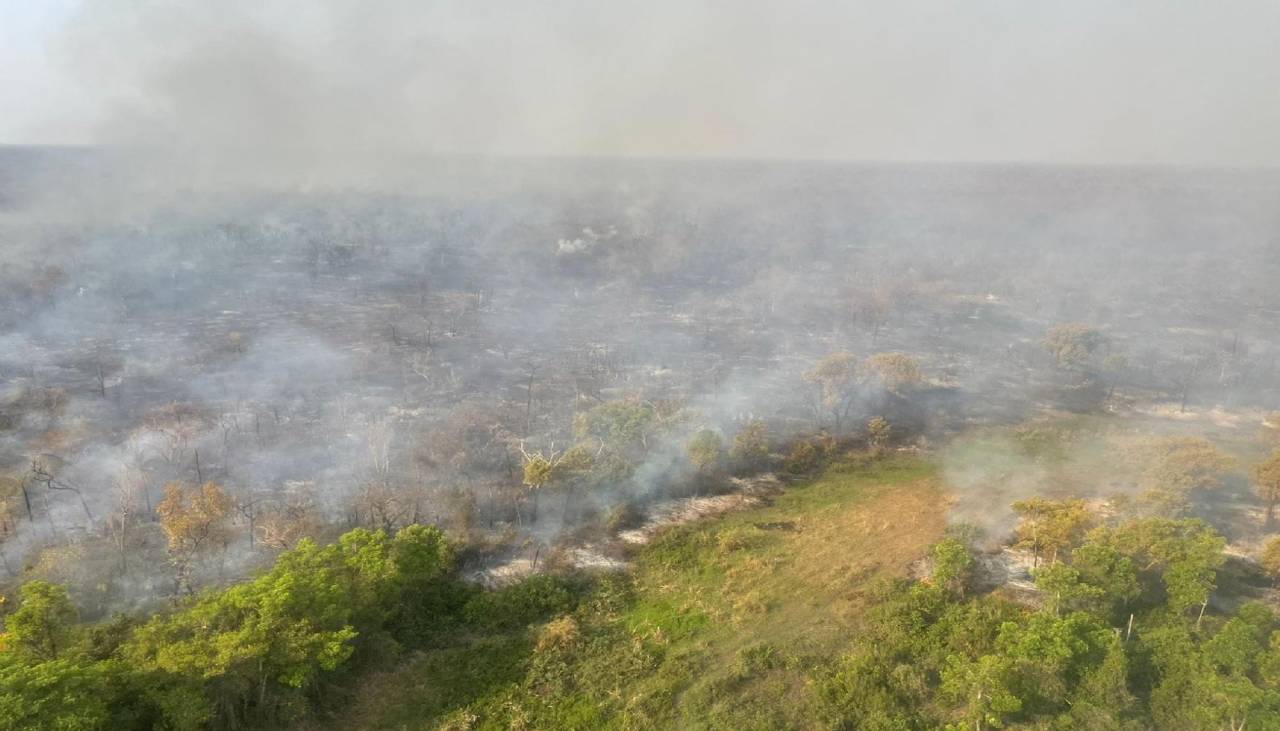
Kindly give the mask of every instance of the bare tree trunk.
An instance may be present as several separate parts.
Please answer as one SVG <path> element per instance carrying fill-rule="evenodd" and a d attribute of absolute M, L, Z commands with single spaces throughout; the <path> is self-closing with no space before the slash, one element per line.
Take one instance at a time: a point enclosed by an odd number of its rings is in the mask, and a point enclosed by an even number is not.
<path fill-rule="evenodd" d="M 25 507 L 29 522 L 33 522 L 33 513 L 31 505 L 30 497 L 25 478 L 21 481 L 21 486 Z"/>
<path fill-rule="evenodd" d="M 127 562 L 127 527 L 126 518 L 122 516 L 119 535 L 118 549 L 120 552 L 120 565 L 122 573 L 127 573 L 128 569 Z"/>
<path fill-rule="evenodd" d="M 526 410 L 526 419 L 525 434 L 528 435 L 531 429 L 532 388 L 537 368 L 531 365 L 529 369 L 529 373 L 527 381 Z"/>
<path fill-rule="evenodd" d="M 87 501 L 81 491 L 77 490 L 75 491 L 91 525 L 94 521 L 94 517 L 87 502 Z"/>

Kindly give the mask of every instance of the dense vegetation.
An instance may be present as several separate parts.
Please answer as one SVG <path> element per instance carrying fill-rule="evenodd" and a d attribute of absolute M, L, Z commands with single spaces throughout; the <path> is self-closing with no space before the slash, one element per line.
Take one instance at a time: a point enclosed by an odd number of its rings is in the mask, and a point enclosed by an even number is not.
<path fill-rule="evenodd" d="M 452 550 L 438 529 L 413 525 L 391 536 L 362 529 L 350 531 L 334 544 L 322 547 L 308 540 L 281 556 L 274 567 L 251 582 L 204 594 L 181 609 L 137 624 L 125 617 L 88 627 L 75 625 L 75 612 L 63 587 L 37 581 L 23 586 L 19 608 L 7 618 L 0 670 L 0 729 L 92 729 L 237 727 L 247 722 L 283 721 L 299 716 L 324 686 L 350 670 L 439 630 L 439 620 L 457 611 L 466 594 L 451 582 Z"/>
<path fill-rule="evenodd" d="M 546 624 L 431 654 L 366 686 L 367 699 L 337 725 L 343 728 L 515 728 L 1184 729 L 1273 728 L 1280 720 L 1280 624 L 1272 609 L 1255 602 L 1216 611 L 1211 603 L 1225 566 L 1224 539 L 1199 519 L 1098 516 L 1077 501 L 1029 500 L 1019 508 L 1021 548 L 1043 555 L 1032 592 L 991 591 L 966 530 L 951 530 L 930 547 L 928 579 L 910 580 L 898 560 L 942 527 L 915 523 L 909 516 L 935 499 L 929 465 L 892 457 L 869 465 L 838 464 L 812 484 L 795 487 L 774 505 L 670 532 L 640 554 L 634 574 L 597 583 L 576 609 Z"/>
<path fill-rule="evenodd" d="M 1035 571 L 1044 606 L 1034 611 L 994 595 L 965 598 L 965 579 L 973 561 L 958 539 L 946 539 L 934 548 L 936 566 L 931 583 L 896 582 L 887 587 L 855 649 L 819 684 L 836 726 L 863 729 L 955 728 L 1136 729 L 1211 729 L 1274 728 L 1280 721 L 1280 623 L 1273 610 L 1259 603 L 1247 603 L 1233 616 L 1202 616 L 1223 559 L 1221 538 L 1197 520 L 1144 519 L 1096 529 L 1063 560 Z"/>
<path fill-rule="evenodd" d="M 1211 604 L 1226 559 L 1223 538 L 1199 519 L 1099 516 L 1078 501 L 1028 500 L 1019 505 L 1019 545 L 1037 556 L 1036 592 L 990 591 L 968 530 L 944 529 L 932 465 L 912 458 L 886 456 L 841 462 L 764 506 L 667 532 L 637 555 L 634 572 L 590 577 L 536 576 L 497 591 L 483 591 L 456 580 L 453 547 L 435 527 L 411 526 L 392 535 L 357 528 L 327 547 L 306 540 L 253 581 L 198 596 L 173 611 L 140 623 L 126 617 L 80 626 L 64 588 L 30 581 L 7 619 L 0 656 L 0 728 L 97 729 L 275 726 L 303 721 L 345 728 L 857 728 L 1216 729 L 1271 728 L 1280 723 L 1280 617 L 1256 601 L 1226 613 Z M 921 553 L 928 553 L 927 579 L 908 579 L 907 568 Z"/>

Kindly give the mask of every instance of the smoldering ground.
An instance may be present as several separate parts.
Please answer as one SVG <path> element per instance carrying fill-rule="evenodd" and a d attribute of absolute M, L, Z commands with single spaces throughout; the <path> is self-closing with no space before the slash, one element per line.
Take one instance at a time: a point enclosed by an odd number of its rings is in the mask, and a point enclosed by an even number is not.
<path fill-rule="evenodd" d="M 463 9 L 455 4 L 234 3 L 212 5 L 97 3 L 72 16 L 55 45 L 58 60 L 95 103 L 87 150 L 0 149 L 0 369 L 4 397 L 0 455 L 9 490 L 4 551 L 12 575 L 60 570 L 59 545 L 107 556 L 76 583 L 98 608 L 169 593 L 164 540 L 152 516 L 166 482 L 218 481 L 234 496 L 234 531 L 197 579 L 232 580 L 297 534 L 265 535 L 264 522 L 286 518 L 315 535 L 358 524 L 393 528 L 415 518 L 500 534 L 510 526 L 548 541 L 565 529 L 560 516 L 598 516 L 621 502 L 679 491 L 691 475 L 683 439 L 707 427 L 729 442 L 750 416 L 766 419 L 777 441 L 835 427 L 802 375 L 826 353 L 904 352 L 919 359 L 926 381 L 907 398 L 868 388 L 840 428 L 854 434 L 875 414 L 890 417 L 901 439 L 942 439 L 976 425 L 1022 421 L 1048 406 L 1098 408 L 1098 385 L 1056 370 L 1039 342 L 1050 325 L 1073 320 L 1097 324 L 1127 364 L 1108 374 L 1114 390 L 1153 402 L 1280 407 L 1275 197 L 1280 179 L 1266 171 L 976 164 L 852 164 L 836 157 L 918 158 L 910 120 L 936 118 L 938 83 L 901 85 L 917 100 L 902 107 L 868 103 L 894 95 L 851 92 L 829 105 L 828 50 L 848 40 L 808 7 L 787 36 L 742 11 L 728 25 L 714 7 L 659 3 L 651 13 L 582 7 Z M 519 473 L 519 446 L 554 451 L 574 442 L 573 416 L 614 399 L 687 404 L 689 419 L 635 458 L 635 474 L 577 498 L 587 509 L 533 513 Z M 881 80 L 850 71 L 873 91 L 933 78 L 937 63 L 911 59 L 891 42 L 905 26 L 896 15 L 856 27 L 901 66 Z M 988 515 L 1038 480 L 997 494 L 985 472 L 959 468 L 956 480 Z M 967 138 L 945 159 L 1035 159 L 1029 142 L 1005 151 Z M 1050 156 L 1075 163 L 1099 159 L 1085 133 Z M 715 156 L 817 158 L 823 162 L 726 161 Z M 37 460 L 60 484 L 31 479 Z M 1135 157 L 1164 160 L 1157 145 Z"/>
<path fill-rule="evenodd" d="M 634 478 L 589 496 L 570 515 L 598 515 L 620 501 L 655 496 L 690 476 L 681 441 L 695 428 L 711 427 L 728 443 L 749 416 L 766 418 L 778 438 L 830 427 L 802 374 L 825 353 L 901 351 L 918 357 L 927 380 L 906 398 L 869 392 L 844 428 L 856 430 L 876 413 L 890 416 L 904 437 L 923 433 L 938 441 L 973 424 L 1017 422 L 1075 392 L 1087 402 L 1096 394 L 1055 369 L 1040 343 L 1047 326 L 1067 319 L 1104 323 L 1110 347 L 1130 357 L 1119 388 L 1176 403 L 1187 384 L 1192 409 L 1218 402 L 1269 409 L 1276 404 L 1273 273 L 1262 194 L 1272 183 L 1251 174 L 1202 195 L 1203 182 L 1174 173 L 983 169 L 941 170 L 602 162 L 582 181 L 546 162 L 539 181 L 522 193 L 452 196 L 246 192 L 193 206 L 162 206 L 129 222 L 38 226 L 19 216 L 6 225 L 7 300 L 4 341 L 7 471 L 22 480 L 36 457 L 51 453 L 79 492 L 42 489 L 30 517 L 20 505 L 5 551 L 16 572 L 74 529 L 90 540 L 119 506 L 118 476 L 125 466 L 147 473 L 141 501 L 156 504 L 166 481 L 218 480 L 247 505 L 278 506 L 301 488 L 320 524 L 336 526 L 417 519 L 452 521 L 461 491 L 472 491 L 482 526 L 520 525 L 549 541 L 563 512 L 554 498 L 535 525 L 518 475 L 517 441 L 536 448 L 569 447 L 574 414 L 611 399 L 679 400 L 696 415 L 642 460 Z M 445 437 L 434 429 L 476 399 L 493 408 L 480 422 L 495 455 L 458 467 L 455 454 L 418 458 Z M 1208 229 L 1236 254 L 1195 278 L 1169 252 L 1171 234 Z M 247 512 L 218 567 L 228 579 L 271 554 L 248 533 Z M 998 494 L 986 471 L 969 487 L 986 515 L 1039 483 Z M 141 550 L 163 555 L 163 540 L 139 509 Z M 559 243 L 608 230 L 591 246 L 568 252 Z M 1154 209 L 1187 225 L 1153 227 L 1147 217 Z M 128 584 L 164 561 L 130 563 Z M 176 402 L 192 412 L 179 430 L 169 409 Z M 1072 256 L 1062 256 L 1049 241 L 1079 240 Z M 1038 473 L 1018 464 L 1019 480 Z"/>

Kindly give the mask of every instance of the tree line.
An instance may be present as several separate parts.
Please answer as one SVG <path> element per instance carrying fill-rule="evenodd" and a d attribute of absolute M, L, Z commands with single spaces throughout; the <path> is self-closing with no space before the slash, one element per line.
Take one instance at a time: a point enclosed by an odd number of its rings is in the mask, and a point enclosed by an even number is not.
<path fill-rule="evenodd" d="M 1177 730 L 1273 728 L 1280 724 L 1280 616 L 1260 601 L 1245 603 L 1233 613 L 1206 612 L 1226 559 L 1223 537 L 1197 519 L 1143 518 L 1108 523 L 1083 511 L 1078 503 L 1037 499 L 1022 505 L 1021 541 L 1051 548 L 1048 557 L 1032 571 L 1038 595 L 1031 609 L 1001 593 L 975 593 L 980 565 L 962 532 L 933 547 L 931 578 L 918 582 L 894 580 L 878 588 L 879 601 L 851 651 L 818 684 L 831 724 L 839 728 L 870 730 L 941 728 L 980 731 L 997 728 L 1118 730 L 1158 729 Z"/>

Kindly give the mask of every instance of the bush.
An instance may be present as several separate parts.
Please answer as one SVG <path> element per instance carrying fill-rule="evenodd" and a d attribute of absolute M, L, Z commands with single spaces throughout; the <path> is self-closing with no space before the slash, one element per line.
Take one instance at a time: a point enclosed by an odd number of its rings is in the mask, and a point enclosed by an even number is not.
<path fill-rule="evenodd" d="M 570 649 L 578 644 L 581 634 L 578 622 L 572 616 L 564 615 L 544 625 L 538 637 L 536 648 L 539 652 L 557 651 Z"/>
<path fill-rule="evenodd" d="M 203 594 L 171 613 L 157 615 L 139 626 L 121 617 L 88 630 L 72 626 L 74 614 L 61 587 L 34 581 L 23 588 L 23 607 L 8 618 L 16 646 L 0 653 L 0 728 L 197 728 L 289 723 L 304 714 L 317 689 L 362 663 L 394 660 L 400 652 L 398 629 L 408 618 L 423 625 L 446 619 L 435 612 L 458 603 L 444 586 L 453 569 L 453 551 L 438 529 L 414 525 L 391 537 L 385 532 L 356 529 L 326 547 L 304 538 L 295 549 L 280 555 L 274 566 L 250 581 Z"/>
<path fill-rule="evenodd" d="M 813 444 L 807 441 L 803 441 L 796 444 L 784 462 L 784 469 L 788 472 L 794 474 L 801 474 L 809 472 L 816 467 L 819 461 L 819 453 Z"/>
<path fill-rule="evenodd" d="M 971 582 L 975 560 L 968 546 L 962 541 L 953 537 L 947 537 L 935 544 L 932 550 L 933 568 L 933 580 L 935 585 L 962 596 Z"/>
<path fill-rule="evenodd" d="M 628 500 L 615 506 L 609 511 L 606 521 L 606 529 L 613 533 L 638 527 L 644 523 L 644 513 L 634 501 Z"/>
<path fill-rule="evenodd" d="M 463 609 L 463 616 L 468 623 L 485 629 L 508 630 L 528 626 L 549 616 L 568 613 L 575 607 L 580 588 L 567 578 L 553 575 L 535 575 L 518 583 L 495 591 L 482 593 L 471 599 Z"/>
<path fill-rule="evenodd" d="M 785 659 L 780 651 L 772 644 L 764 643 L 741 649 L 738 654 L 738 672 L 741 676 L 748 677 L 758 675 L 769 670 L 780 668 L 785 665 Z"/>

